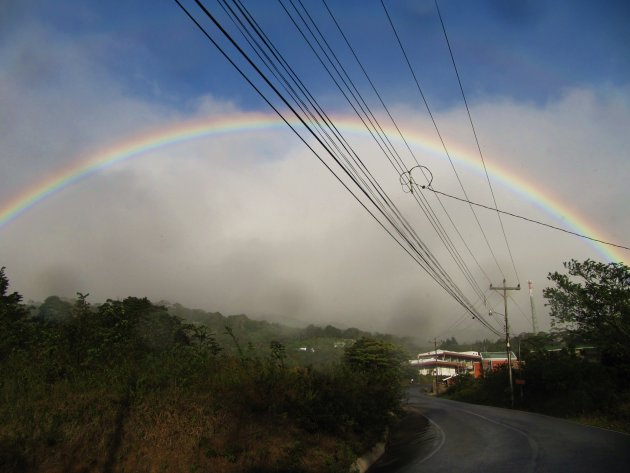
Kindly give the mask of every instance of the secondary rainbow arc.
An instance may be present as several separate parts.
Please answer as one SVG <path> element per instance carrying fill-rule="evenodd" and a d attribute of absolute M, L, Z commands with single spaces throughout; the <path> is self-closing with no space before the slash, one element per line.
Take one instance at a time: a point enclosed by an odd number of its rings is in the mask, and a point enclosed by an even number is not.
<path fill-rule="evenodd" d="M 81 157 L 72 164 L 56 170 L 45 178 L 26 188 L 0 206 L 0 229 L 16 219 L 41 202 L 77 182 L 87 178 L 121 162 L 129 160 L 160 148 L 196 139 L 232 133 L 272 129 L 285 129 L 286 125 L 276 115 L 255 113 L 247 113 L 183 122 L 127 138 L 90 155 Z M 570 226 L 572 230 L 601 240 L 605 240 L 601 233 L 576 212 L 547 192 L 526 181 L 514 173 L 497 165 L 489 165 L 488 170 L 494 180 L 498 181 L 543 209 L 556 219 Z M 435 153 L 443 153 L 442 148 L 419 134 L 403 130 L 406 139 L 413 145 Z M 367 134 L 360 121 L 342 117 L 334 119 L 338 129 L 354 133 Z M 621 252 L 601 243 L 591 242 L 592 246 L 609 261 L 623 261 L 624 257 Z M 451 150 L 451 158 L 481 172 L 481 163 L 461 152 Z M 385 129 L 392 136 L 396 136 L 396 131 Z"/>

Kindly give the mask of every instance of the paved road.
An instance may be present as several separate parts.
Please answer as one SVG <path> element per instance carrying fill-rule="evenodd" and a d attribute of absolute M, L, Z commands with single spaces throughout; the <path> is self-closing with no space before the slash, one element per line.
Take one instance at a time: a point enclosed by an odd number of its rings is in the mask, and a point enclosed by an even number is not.
<path fill-rule="evenodd" d="M 433 398 L 423 394 L 411 392 L 409 399 L 412 413 L 400 431 L 394 434 L 393 445 L 377 464 L 370 469 L 368 473 L 463 472 L 508 472 L 512 473 L 529 472 L 596 472 L 601 473 L 630 472 L 630 435 L 582 425 L 546 416 L 518 411 L 469 404 Z"/>

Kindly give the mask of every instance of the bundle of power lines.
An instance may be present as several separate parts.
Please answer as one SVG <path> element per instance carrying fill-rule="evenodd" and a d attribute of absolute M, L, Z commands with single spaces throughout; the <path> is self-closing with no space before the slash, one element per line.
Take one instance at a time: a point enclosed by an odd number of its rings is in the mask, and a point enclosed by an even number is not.
<path fill-rule="evenodd" d="M 473 304 L 450 273 L 420 237 L 413 226 L 378 180 L 361 155 L 341 131 L 340 127 L 317 99 L 247 6 L 240 0 L 217 0 L 213 2 L 192 0 L 185 6 L 181 0 L 174 0 L 196 26 L 247 82 L 300 139 L 384 231 L 440 286 L 475 319 L 494 334 L 501 335 L 504 328 L 494 326 L 495 319 L 485 317 L 489 302 L 458 247 L 462 246 L 489 283 L 488 274 L 481 266 L 437 193 L 433 193 L 449 224 L 449 230 L 445 227 L 434 208 L 422 191 L 430 184 L 430 171 L 420 163 L 326 0 L 322 0 L 322 7 L 337 30 L 344 46 L 348 49 L 391 123 L 385 126 L 379 121 L 335 50 L 338 45 L 332 45 L 302 0 L 278 0 L 279 8 L 287 17 L 309 52 L 320 65 L 388 162 L 397 181 L 401 179 L 408 194 L 436 233 L 466 283 L 476 296 Z M 421 100 L 427 110 L 466 200 L 468 196 L 426 100 L 386 6 L 382 3 L 384 17 L 390 25 L 417 87 Z M 500 273 L 505 275 L 470 201 L 469 206 L 484 240 Z M 401 154 L 384 129 L 391 126 L 398 136 L 406 151 Z M 498 217 L 516 278 L 519 278 L 498 210 Z M 487 308 L 481 313 L 475 306 L 480 302 Z M 451 230 L 458 236 L 457 246 L 450 236 Z M 490 181 L 486 172 L 487 181 L 494 198 Z M 480 158 L 486 167 L 479 147 Z M 470 124 L 474 127 L 469 111 Z"/>

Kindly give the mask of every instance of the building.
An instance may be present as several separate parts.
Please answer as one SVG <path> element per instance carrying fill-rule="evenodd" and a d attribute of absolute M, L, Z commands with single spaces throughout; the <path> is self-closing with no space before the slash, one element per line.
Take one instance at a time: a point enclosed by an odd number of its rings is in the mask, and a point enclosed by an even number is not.
<path fill-rule="evenodd" d="M 475 364 L 480 366 L 481 362 L 481 356 L 479 352 L 472 351 L 466 352 L 456 352 L 438 349 L 433 351 L 418 354 L 415 360 L 409 360 L 413 366 L 417 366 L 420 375 L 436 375 L 442 377 L 448 377 L 461 374 L 469 373 L 477 377 L 476 373 Z"/>
<path fill-rule="evenodd" d="M 503 365 L 507 364 L 508 361 L 507 354 L 504 350 L 503 352 L 481 352 L 482 366 L 484 371 L 491 371 L 496 369 Z M 519 364 L 518 359 L 515 354 L 511 352 L 512 368 L 518 368 Z"/>
<path fill-rule="evenodd" d="M 484 372 L 491 371 L 507 363 L 507 352 L 478 352 L 474 351 L 458 352 L 437 349 L 433 351 L 418 354 L 415 360 L 410 360 L 410 364 L 417 367 L 420 375 L 428 375 L 442 377 L 451 377 L 463 374 L 469 374 L 476 378 L 482 377 Z M 518 359 L 512 351 L 511 355 L 513 368 L 518 368 Z"/>

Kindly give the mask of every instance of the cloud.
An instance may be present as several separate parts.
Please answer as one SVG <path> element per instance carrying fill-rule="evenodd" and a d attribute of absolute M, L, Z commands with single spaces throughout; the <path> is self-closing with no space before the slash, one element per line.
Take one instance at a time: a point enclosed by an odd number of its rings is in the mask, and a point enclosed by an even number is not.
<path fill-rule="evenodd" d="M 174 111 L 126 95 L 120 82 L 102 67 L 93 51 L 93 42 L 75 42 L 51 31 L 38 23 L 29 23 L 8 39 L 0 50 L 0 59 L 4 65 L 1 77 L 0 100 L 3 109 L 0 139 L 3 144 L 3 170 L 10 173 L 12 178 L 0 191 L 0 197 L 5 198 L 19 190 L 24 183 L 45 177 L 51 167 L 67 165 L 83 154 L 103 146 L 114 136 L 122 136 L 130 132 L 138 132 L 176 118 Z"/>
<path fill-rule="evenodd" d="M 90 292 L 92 301 L 136 295 L 229 313 L 243 313 L 301 324 L 320 323 L 413 335 L 424 341 L 452 326 L 464 313 L 373 221 L 297 139 L 285 130 L 248 131 L 164 147 L 118 165 L 50 197 L 0 231 L 0 264 L 5 265 L 14 287 L 28 298 L 42 300 L 49 295 L 73 296 L 77 291 Z M 12 57 L 1 88 L 0 103 L 7 112 L 0 133 L 5 155 L 0 181 L 0 201 L 4 201 L 58 169 L 138 133 L 188 119 L 246 113 L 233 103 L 208 94 L 195 100 L 188 115 L 164 104 L 128 95 L 114 77 L 94 63 L 87 50 L 37 27 L 16 37 L 0 53 L 1 58 Z M 487 163 L 507 169 L 582 215 L 593 227 L 622 242 L 630 228 L 623 212 L 627 199 L 625 152 L 630 144 L 626 131 L 630 116 L 627 90 L 613 88 L 596 92 L 583 89 L 568 90 L 562 98 L 542 106 L 493 97 L 475 105 L 473 112 Z M 505 217 L 504 222 L 523 285 L 529 279 L 536 281 L 536 307 L 543 326 L 548 325 L 540 293 L 548 271 L 560 270 L 562 260 L 601 257 L 589 243 Z M 399 188 L 398 177 L 364 137 L 350 137 L 427 244 L 474 302 L 474 295 L 414 202 Z M 467 206 L 444 199 L 443 203 L 484 271 L 471 259 L 434 197 L 428 196 L 483 289 L 502 278 Z M 441 111 L 436 117 L 449 146 L 476 157 L 464 110 L 458 107 Z M 500 207 L 557 225 L 564 223 L 500 182 L 494 182 Z M 439 152 L 418 148 L 418 156 L 435 172 L 436 187 L 461 195 L 449 166 Z M 477 213 L 500 263 L 511 282 L 513 274 L 495 215 L 481 210 Z M 473 199 L 491 205 L 484 174 L 457 161 L 463 180 Z M 391 106 L 401 123 L 423 136 L 432 136 L 424 117 L 401 104 Z M 514 295 L 520 308 L 514 308 L 513 327 L 517 332 L 528 328 L 529 305 L 526 290 Z M 478 326 L 461 323 L 466 330 L 459 339 L 489 335 Z M 496 307 L 503 307 L 498 294 L 486 293 Z M 32 42 L 46 45 L 33 53 Z"/>

